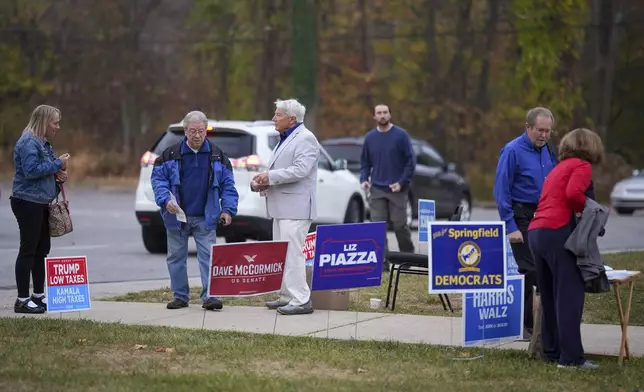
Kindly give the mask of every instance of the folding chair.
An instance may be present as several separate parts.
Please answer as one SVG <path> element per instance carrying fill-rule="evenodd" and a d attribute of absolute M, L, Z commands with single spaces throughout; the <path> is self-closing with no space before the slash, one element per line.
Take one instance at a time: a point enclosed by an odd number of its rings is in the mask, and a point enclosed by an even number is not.
<path fill-rule="evenodd" d="M 394 312 L 398 290 L 400 274 L 421 275 L 428 276 L 428 256 L 423 254 L 410 253 L 404 252 L 388 252 L 386 257 L 392 267 L 390 273 L 385 308 L 389 306 L 394 274 L 396 275 L 395 283 L 393 287 L 393 295 L 390 309 Z M 445 294 L 438 294 L 439 298 L 445 311 L 449 309 L 453 314 L 454 311 L 448 296 Z M 462 206 L 458 206 L 449 221 L 460 221 L 462 213 Z"/>

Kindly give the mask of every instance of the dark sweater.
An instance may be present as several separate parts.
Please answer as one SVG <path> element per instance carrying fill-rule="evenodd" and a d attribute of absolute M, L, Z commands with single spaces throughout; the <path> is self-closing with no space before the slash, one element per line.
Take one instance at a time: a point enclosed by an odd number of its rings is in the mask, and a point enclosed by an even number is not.
<path fill-rule="evenodd" d="M 187 216 L 204 216 L 208 193 L 210 156 L 210 148 L 207 142 L 204 142 L 197 154 L 184 142 L 181 147 L 182 162 L 180 175 L 182 184 L 180 193 L 182 208 Z"/>
<path fill-rule="evenodd" d="M 388 132 L 381 132 L 376 129 L 371 130 L 366 136 L 364 140 L 361 157 L 361 164 L 360 183 L 370 180 L 372 186 L 385 191 L 391 192 L 389 185 L 396 183 L 400 184 L 402 189 L 407 189 L 415 170 L 415 156 L 408 133 L 403 129 L 394 125 Z"/>

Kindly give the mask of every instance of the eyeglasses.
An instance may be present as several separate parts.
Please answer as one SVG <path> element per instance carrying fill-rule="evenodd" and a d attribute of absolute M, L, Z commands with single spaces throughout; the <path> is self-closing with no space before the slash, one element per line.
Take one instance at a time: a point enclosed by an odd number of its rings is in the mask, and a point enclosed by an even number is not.
<path fill-rule="evenodd" d="M 203 128 L 199 129 L 191 129 L 193 128 L 186 130 L 185 134 L 186 133 L 188 135 L 203 135 L 206 133 L 206 129 Z"/>

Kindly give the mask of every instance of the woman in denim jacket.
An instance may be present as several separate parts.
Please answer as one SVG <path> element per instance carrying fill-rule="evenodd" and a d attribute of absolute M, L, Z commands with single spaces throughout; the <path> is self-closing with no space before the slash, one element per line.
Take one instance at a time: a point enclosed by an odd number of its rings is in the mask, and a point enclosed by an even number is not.
<path fill-rule="evenodd" d="M 44 294 L 45 274 L 45 258 L 50 250 L 49 213 L 47 205 L 57 197 L 59 190 L 59 184 L 67 180 L 66 171 L 69 153 L 56 158 L 49 141 L 58 133 L 61 114 L 59 110 L 51 106 L 41 105 L 34 110 L 28 124 L 14 147 L 14 162 L 15 170 L 10 204 L 18 223 L 20 236 L 20 246 L 15 268 L 18 297 L 14 305 L 14 312 L 19 313 L 44 313 L 48 307 Z M 29 295 L 30 277 L 33 278 L 33 296 Z"/>

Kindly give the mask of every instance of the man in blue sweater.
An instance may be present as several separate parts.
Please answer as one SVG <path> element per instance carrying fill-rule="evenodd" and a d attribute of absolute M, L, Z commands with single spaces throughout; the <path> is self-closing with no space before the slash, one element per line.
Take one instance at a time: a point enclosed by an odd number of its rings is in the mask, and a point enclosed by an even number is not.
<path fill-rule="evenodd" d="M 548 143 L 555 120 L 550 110 L 541 106 L 528 111 L 524 131 L 521 135 L 505 145 L 501 150 L 497 167 L 493 191 L 500 217 L 506 224 L 507 235 L 520 273 L 524 275 L 525 288 L 524 305 L 524 338 L 530 338 L 533 332 L 533 286 L 536 286 L 536 268 L 527 241 L 527 230 L 536 210 L 544 182 L 547 176 L 557 163 L 555 152 L 551 150 Z"/>
<path fill-rule="evenodd" d="M 375 222 L 380 221 L 391 221 L 397 239 L 400 251 L 414 253 L 414 247 L 411 237 L 411 232 L 407 223 L 406 208 L 408 201 L 409 186 L 415 169 L 415 156 L 409 135 L 405 130 L 391 123 L 391 115 L 387 105 L 377 105 L 374 109 L 374 118 L 377 123 L 377 127 L 366 134 L 362 148 L 360 181 L 364 190 L 370 190 L 370 202 L 371 220 Z"/>
<path fill-rule="evenodd" d="M 209 279 L 211 245 L 216 243 L 216 229 L 219 221 L 228 226 L 237 212 L 238 200 L 238 193 L 235 186 L 231 163 L 222 150 L 206 139 L 208 122 L 204 112 L 194 111 L 187 114 L 183 121 L 185 136 L 181 142 L 166 148 L 155 161 L 151 179 L 156 201 L 161 210 L 161 214 L 167 231 L 168 249 L 167 262 L 174 299 L 166 305 L 168 309 L 178 309 L 187 307 L 190 299 L 187 270 L 188 242 L 189 235 L 193 235 L 197 248 L 197 256 L 202 284 L 201 299 L 203 303 L 202 307 L 208 310 L 220 310 L 224 306 L 218 298 L 208 297 L 207 290 Z"/>

